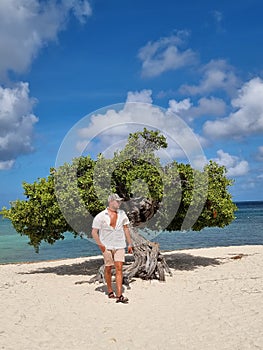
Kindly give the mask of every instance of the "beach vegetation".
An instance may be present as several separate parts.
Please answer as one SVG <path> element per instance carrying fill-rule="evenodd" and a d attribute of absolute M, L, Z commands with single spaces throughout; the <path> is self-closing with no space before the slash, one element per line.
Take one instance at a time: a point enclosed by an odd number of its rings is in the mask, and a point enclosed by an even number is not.
<path fill-rule="evenodd" d="M 167 164 L 163 164 L 158 156 L 158 151 L 165 149 L 168 145 L 165 137 L 160 132 L 145 129 L 129 135 L 126 146 L 121 150 L 115 152 L 111 159 L 99 154 L 95 160 L 89 156 L 83 156 L 73 159 L 71 163 L 66 163 L 56 168 L 50 168 L 50 174 L 45 178 L 39 178 L 33 183 L 22 182 L 25 199 L 12 201 L 9 208 L 3 207 L 0 213 L 6 218 L 10 219 L 15 229 L 19 234 L 29 236 L 29 243 L 38 251 L 42 241 L 52 244 L 63 237 L 65 232 L 71 232 L 75 236 L 90 235 L 93 217 L 105 207 L 107 202 L 107 197 L 110 192 L 115 192 L 125 199 L 123 207 L 126 211 L 133 226 L 141 229 L 161 231 L 165 230 L 174 231 L 190 230 L 199 231 L 206 227 L 224 227 L 233 221 L 236 208 L 228 188 L 233 184 L 233 180 L 227 177 L 226 168 L 212 161 L 205 165 L 202 171 L 194 169 L 190 164 L 178 163 L 175 160 Z"/>

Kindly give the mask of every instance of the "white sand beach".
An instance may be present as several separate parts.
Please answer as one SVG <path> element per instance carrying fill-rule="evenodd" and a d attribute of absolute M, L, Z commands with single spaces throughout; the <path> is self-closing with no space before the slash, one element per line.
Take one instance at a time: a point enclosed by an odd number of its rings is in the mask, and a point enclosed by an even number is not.
<path fill-rule="evenodd" d="M 193 349 L 234 350 L 263 349 L 263 246 L 238 246 L 184 250 L 164 253 L 174 276 L 166 276 L 166 282 L 134 280 L 128 289 L 124 286 L 124 293 L 129 299 L 129 304 L 115 303 L 115 299 L 108 299 L 103 284 L 90 284 L 86 282 L 95 274 L 102 262 L 100 258 L 83 258 L 44 262 L 0 265 L 0 295 L 1 299 L 0 338 L 0 350 L 11 350 L 46 349 L 50 350 L 129 349 L 168 349 L 189 350 Z"/>

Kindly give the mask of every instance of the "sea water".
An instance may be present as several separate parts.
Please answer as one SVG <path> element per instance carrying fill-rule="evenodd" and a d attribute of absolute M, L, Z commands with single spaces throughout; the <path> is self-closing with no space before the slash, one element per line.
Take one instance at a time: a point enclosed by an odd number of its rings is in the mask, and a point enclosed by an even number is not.
<path fill-rule="evenodd" d="M 247 245 L 263 245 L 263 202 L 237 202 L 238 210 L 235 214 L 236 218 L 232 223 L 224 228 L 206 228 L 198 232 L 189 231 L 185 232 L 162 232 L 157 236 L 148 238 L 160 244 L 160 249 L 164 251 L 207 247 Z M 9 220 L 0 218 L 0 263 L 7 263 L 24 262 L 70 258 L 94 256 L 95 255 L 100 255 L 100 250 L 91 240 L 78 238 L 74 238 L 71 233 L 65 233 L 65 239 L 58 241 L 52 245 L 43 242 L 40 247 L 39 253 L 36 253 L 33 247 L 28 244 L 28 237 L 19 235 L 14 229 Z"/>

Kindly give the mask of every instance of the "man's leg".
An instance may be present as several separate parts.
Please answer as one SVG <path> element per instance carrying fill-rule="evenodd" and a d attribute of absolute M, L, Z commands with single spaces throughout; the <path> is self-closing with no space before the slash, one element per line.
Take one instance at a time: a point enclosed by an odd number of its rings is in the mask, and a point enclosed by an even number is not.
<path fill-rule="evenodd" d="M 108 294 L 112 292 L 113 292 L 112 285 L 112 274 L 111 272 L 112 266 L 105 266 L 104 274 L 106 283 L 107 285 Z"/>
<path fill-rule="evenodd" d="M 119 261 L 115 261 L 116 279 L 116 291 L 117 297 L 120 297 L 122 295 L 122 291 L 123 273 L 123 262 Z"/>
<path fill-rule="evenodd" d="M 104 275 L 107 287 L 108 293 L 108 295 L 113 292 L 112 285 L 112 266 L 114 266 L 114 263 L 111 251 L 107 250 L 106 249 L 103 253 L 105 269 L 104 270 Z"/>

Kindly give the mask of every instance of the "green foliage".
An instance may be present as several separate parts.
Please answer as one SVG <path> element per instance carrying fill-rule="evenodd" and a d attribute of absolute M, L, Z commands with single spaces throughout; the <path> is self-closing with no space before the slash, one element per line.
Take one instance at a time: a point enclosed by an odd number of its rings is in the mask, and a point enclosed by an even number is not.
<path fill-rule="evenodd" d="M 234 219 L 234 213 L 237 209 L 236 205 L 232 202 L 231 194 L 228 191 L 228 187 L 232 185 L 233 181 L 226 177 L 226 169 L 224 166 L 220 166 L 216 163 L 211 161 L 206 165 L 203 172 L 192 169 L 189 165 L 179 164 L 178 167 L 182 188 L 182 199 L 180 203 L 179 208 L 174 218 L 169 225 L 167 229 L 170 230 L 180 230 L 181 228 L 187 212 L 194 216 L 195 216 L 197 208 L 200 210 L 198 200 L 203 196 L 203 192 L 206 182 L 207 188 L 205 201 L 199 203 L 203 203 L 201 212 L 193 226 L 187 227 L 184 228 L 199 231 L 206 227 L 223 227 L 231 223 Z M 193 191 L 195 191 L 195 200 L 193 203 Z M 191 210 L 189 210 L 190 204 L 191 206 Z M 194 177 L 196 183 L 194 184 Z"/>
<path fill-rule="evenodd" d="M 106 159 L 100 154 L 95 161 L 88 157 L 80 157 L 72 160 L 72 164 L 65 164 L 56 169 L 51 168 L 49 177 L 40 179 L 32 184 L 23 183 L 25 199 L 12 202 L 9 209 L 3 208 L 0 214 L 9 219 L 18 233 L 29 236 L 30 243 L 38 251 L 41 242 L 45 241 L 52 244 L 59 239 L 64 239 L 63 233 L 71 232 L 75 235 L 90 234 L 92 218 L 104 208 L 107 202 L 107 197 L 110 192 L 116 192 L 127 200 L 136 197 L 150 198 L 158 210 L 154 219 L 150 221 L 148 227 L 155 230 L 166 229 L 172 231 L 186 229 L 192 229 L 198 231 L 207 226 L 225 227 L 234 219 L 234 212 L 237 208 L 232 201 L 228 188 L 233 182 L 226 177 L 226 169 L 211 161 L 202 172 L 194 169 L 188 164 L 179 164 L 175 162 L 162 166 L 154 151 L 168 147 L 165 137 L 157 131 L 145 130 L 131 134 L 124 149 L 115 153 L 112 159 Z"/>
<path fill-rule="evenodd" d="M 129 155 L 129 157 L 133 156 L 137 157 L 145 156 L 145 154 L 149 155 L 153 155 L 153 152 L 157 150 L 167 148 L 167 142 L 165 136 L 161 135 L 159 131 L 153 131 L 145 129 L 141 132 L 136 132 L 129 135 L 127 144 L 124 149 L 124 150 L 119 153 Z"/>
<path fill-rule="evenodd" d="M 56 200 L 54 192 L 54 179 L 51 174 L 47 179 L 42 178 L 37 182 L 32 183 L 34 184 L 23 183 L 24 193 L 27 199 L 25 200 L 18 200 L 11 203 L 11 208 L 9 209 L 3 208 L 1 214 L 5 217 L 10 219 L 16 231 L 22 235 L 27 235 L 30 240 L 30 244 L 34 246 L 37 251 L 42 240 L 51 244 L 59 239 L 63 239 L 62 233 L 71 229 L 62 215 L 57 201 Z"/>

